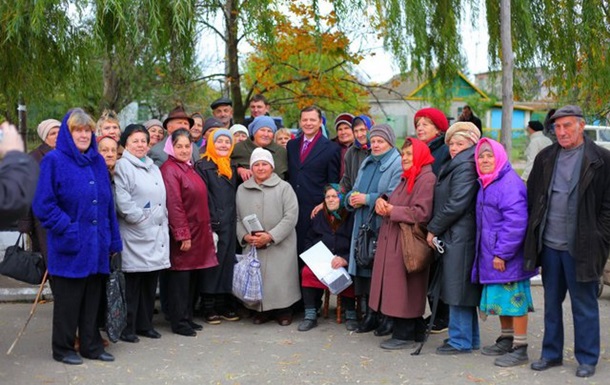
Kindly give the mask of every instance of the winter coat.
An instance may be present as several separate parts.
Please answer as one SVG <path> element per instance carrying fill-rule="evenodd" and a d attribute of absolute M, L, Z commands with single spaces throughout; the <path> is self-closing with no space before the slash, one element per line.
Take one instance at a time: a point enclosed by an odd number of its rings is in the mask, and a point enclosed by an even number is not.
<path fill-rule="evenodd" d="M 342 177 L 340 181 L 340 185 L 344 188 L 345 191 L 352 191 L 354 183 L 357 177 L 358 171 L 362 163 L 371 153 L 370 149 L 365 150 L 358 146 L 352 145 L 347 151 L 345 155 L 343 160 L 344 164 L 344 172 Z"/>
<path fill-rule="evenodd" d="M 232 164 L 233 164 L 237 167 L 243 167 L 250 170 L 250 158 L 253 152 L 258 146 L 253 142 L 251 138 L 250 138 L 236 144 L 231 155 Z M 274 162 L 274 171 L 282 180 L 286 180 L 288 176 L 288 161 L 286 149 L 274 142 L 268 145 L 269 146 L 263 148 L 271 152 Z"/>
<path fill-rule="evenodd" d="M 437 178 L 434 194 L 434 203 L 433 216 L 428 225 L 428 231 L 436 235 L 445 245 L 442 257 L 441 299 L 449 305 L 460 306 L 477 306 L 480 300 L 481 286 L 470 281 L 475 254 L 476 225 L 475 216 L 476 197 L 479 188 L 478 177 L 475 166 L 474 151 L 476 147 L 473 146 L 459 153 L 442 168 Z"/>
<path fill-rule="evenodd" d="M 576 231 L 573 244 L 568 243 L 570 254 L 574 257 L 576 266 L 576 282 L 588 282 L 597 281 L 602 274 L 607 259 L 610 246 L 610 152 L 602 147 L 598 146 L 585 135 L 584 151 L 578 184 L 577 209 L 577 216 L 574 224 Z M 529 216 L 527 233 L 525 243 L 525 269 L 530 271 L 541 264 L 542 238 L 541 231 L 548 207 L 549 197 L 548 191 L 552 181 L 556 162 L 560 149 L 559 144 L 553 144 L 540 152 L 536 158 L 527 184 L 528 192 L 528 208 Z"/>
<path fill-rule="evenodd" d="M 33 204 L 34 213 L 47 231 L 48 267 L 49 274 L 67 278 L 85 278 L 93 274 L 109 274 L 109 258 L 112 253 L 122 251 L 122 245 L 111 187 L 107 169 L 103 157 L 98 153 L 93 133 L 90 146 L 83 154 L 77 149 L 66 122 L 72 113 L 68 113 L 64 118 L 59 131 L 56 149 L 48 153 L 43 159 L 41 165 L 41 172 Z"/>
<path fill-rule="evenodd" d="M 32 201 L 36 187 L 39 170 L 39 168 L 35 160 L 26 154 L 16 151 L 9 151 L 0 162 L 0 228 L 5 227 L 11 227 L 21 217 L 26 213 Z"/>
<path fill-rule="evenodd" d="M 168 154 L 164 150 L 167 140 L 171 140 L 171 134 L 151 148 L 148 153 L 147 156 L 151 158 L 156 166 L 160 168 L 168 159 Z M 192 151 L 191 160 L 192 164 L 199 160 L 200 156 L 199 148 L 196 144 L 192 144 Z"/>
<path fill-rule="evenodd" d="M 477 197 L 476 212 L 476 253 L 471 276 L 472 282 L 484 284 L 491 284 L 515 282 L 530 278 L 537 273 L 523 271 L 523 247 L 527 223 L 527 206 L 526 187 L 508 162 L 506 163 L 494 181 L 485 188 L 480 187 Z M 505 271 L 501 272 L 493 268 L 493 260 L 495 255 L 505 261 Z"/>
<path fill-rule="evenodd" d="M 350 255 L 348 267 L 348 271 L 352 276 L 371 277 L 371 269 L 364 269 L 358 266 L 355 260 L 355 245 L 359 228 L 366 220 L 370 212 L 374 210 L 375 203 L 378 198 L 383 195 L 389 196 L 394 190 L 400 181 L 402 171 L 401 158 L 399 153 L 396 149 L 392 148 L 377 161 L 371 156 L 367 157 L 363 162 L 359 170 L 352 191 L 348 192 L 345 199 L 347 209 L 354 212 L 354 226 L 352 232 Z M 358 208 L 352 207 L 349 202 L 351 195 L 356 191 L 362 194 L 367 194 L 368 196 L 366 204 Z M 382 219 L 375 213 L 374 228 L 379 229 Z M 381 175 L 378 183 L 374 185 L 370 185 L 376 173 Z"/>
<path fill-rule="evenodd" d="M 170 254 L 171 270 L 192 270 L 212 267 L 218 265 L 213 239 L 208 204 L 208 194 L 206 186 L 199 175 L 194 171 L 193 167 L 170 156 L 168 160 L 160 167 L 167 194 L 167 204 L 170 234 Z M 191 248 L 186 251 L 180 251 L 181 241 L 191 239 Z"/>
<path fill-rule="evenodd" d="M 297 222 L 299 208 L 296 196 L 290 185 L 279 178 L 276 174 L 272 173 L 270 178 L 259 185 L 251 178 L 239 186 L 237 192 L 237 237 L 244 249 L 243 253 L 247 254 L 251 246 L 243 241 L 247 231 L 241 220 L 248 215 L 255 214 L 265 230 L 272 236 L 273 242 L 266 248 L 256 250 L 260 261 L 263 285 L 263 297 L 262 302 L 249 308 L 259 311 L 264 311 L 289 307 L 301 298 L 298 271 L 298 262 L 295 226 Z"/>
<path fill-rule="evenodd" d="M 540 151 L 545 148 L 553 144 L 552 140 L 546 136 L 544 134 L 542 131 L 538 131 L 532 133 L 529 138 L 529 143 L 525 149 L 526 161 L 526 165 L 522 172 L 521 179 L 527 182 L 533 166 L 535 158 Z"/>
<path fill-rule="evenodd" d="M 314 144 L 305 160 L 301 162 L 300 157 L 301 147 L 304 135 L 287 143 L 289 175 L 289 182 L 297 196 L 299 208 L 299 217 L 297 226 L 298 248 L 299 253 L 305 251 L 304 241 L 311 224 L 310 216 L 314 207 L 324 201 L 324 188 L 328 183 L 338 183 L 341 162 L 339 146 L 321 135 Z"/>
<path fill-rule="evenodd" d="M 388 202 L 394 206 L 390 215 L 383 218 L 379 234 L 373 269 L 369 299 L 369 306 L 376 311 L 381 311 L 384 315 L 401 318 L 413 318 L 420 317 L 425 313 L 429 272 L 429 267 L 417 273 L 407 273 L 404 263 L 401 242 L 402 234 L 399 223 L 420 224 L 426 225 L 432 214 L 433 195 L 436 178 L 430 165 L 422 166 L 421 172 L 417 177 L 411 193 L 407 193 L 407 184 L 404 177 L 389 197 Z"/>
<path fill-rule="evenodd" d="M 215 163 L 207 159 L 202 159 L 195 164 L 195 169 L 205 183 L 208 191 L 208 204 L 212 229 L 218 236 L 217 252 L 218 266 L 203 270 L 201 274 L 202 280 L 200 287 L 201 293 L 232 293 L 233 270 L 236 259 L 235 255 L 236 247 L 236 203 L 237 173 L 234 167 L 231 180 L 218 174 L 218 168 Z"/>
<path fill-rule="evenodd" d="M 443 166 L 451 160 L 448 147 L 445 143 L 445 136 L 444 134 L 435 138 L 428 143 L 428 146 L 430 150 L 432 155 L 435 159 L 434 163 L 432 164 L 432 168 L 435 175 L 438 176 L 439 173 Z"/>
<path fill-rule="evenodd" d="M 148 156 L 143 161 L 137 158 L 126 149 L 121 158 L 117 161 L 114 174 L 116 207 L 121 235 L 124 246 L 122 254 L 122 269 L 126 272 L 149 272 L 169 268 L 170 264 L 169 255 L 170 250 L 166 190 L 160 170 Z"/>

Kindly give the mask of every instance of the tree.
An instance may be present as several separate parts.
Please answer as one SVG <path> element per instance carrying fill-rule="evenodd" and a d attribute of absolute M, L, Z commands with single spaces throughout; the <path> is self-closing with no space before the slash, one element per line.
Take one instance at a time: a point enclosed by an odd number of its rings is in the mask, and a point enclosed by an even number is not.
<path fill-rule="evenodd" d="M 335 114 L 345 111 L 359 114 L 369 110 L 366 101 L 367 91 L 357 78 L 350 73 L 352 69 L 360 60 L 360 54 L 349 52 L 349 41 L 346 36 L 335 28 L 337 20 L 334 11 L 327 15 L 318 15 L 318 23 L 327 27 L 321 32 L 315 24 L 314 8 L 293 2 L 289 7 L 289 12 L 299 18 L 298 24 L 293 22 L 283 14 L 275 11 L 273 21 L 275 27 L 271 44 L 265 38 L 253 43 L 255 50 L 247 59 L 247 68 L 243 84 L 247 87 L 246 100 L 259 93 L 266 95 L 274 109 L 280 113 L 288 124 L 297 123 L 300 109 L 308 105 L 316 104 L 328 113 Z"/>

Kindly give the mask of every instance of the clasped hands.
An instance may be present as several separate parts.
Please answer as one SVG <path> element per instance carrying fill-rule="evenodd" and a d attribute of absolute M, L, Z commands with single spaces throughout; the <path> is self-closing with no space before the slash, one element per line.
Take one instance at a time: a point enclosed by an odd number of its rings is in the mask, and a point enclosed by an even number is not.
<path fill-rule="evenodd" d="M 244 236 L 244 241 L 256 248 L 262 248 L 268 245 L 273 242 L 272 236 L 267 232 L 260 232 L 253 235 L 252 234 L 248 234 Z"/>

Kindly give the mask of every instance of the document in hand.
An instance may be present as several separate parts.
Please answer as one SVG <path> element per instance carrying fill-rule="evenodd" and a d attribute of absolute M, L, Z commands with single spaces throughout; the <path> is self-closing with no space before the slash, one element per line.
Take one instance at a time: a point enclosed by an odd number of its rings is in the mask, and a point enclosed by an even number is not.
<path fill-rule="evenodd" d="M 349 287 L 352 283 L 351 277 L 347 272 L 345 268 L 341 267 L 337 269 L 332 269 L 331 262 L 334 256 L 330 250 L 320 241 L 300 255 L 300 257 L 308 266 L 320 281 L 329 288 L 329 291 L 333 294 L 337 294 Z"/>

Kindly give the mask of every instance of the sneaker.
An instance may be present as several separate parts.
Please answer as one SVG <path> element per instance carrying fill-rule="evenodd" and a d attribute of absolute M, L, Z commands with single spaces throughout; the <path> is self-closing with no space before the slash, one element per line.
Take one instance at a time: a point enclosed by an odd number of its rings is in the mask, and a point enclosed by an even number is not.
<path fill-rule="evenodd" d="M 501 367 L 511 367 L 526 364 L 529 360 L 527 352 L 527 345 L 522 345 L 513 349 L 511 346 L 511 351 L 495 359 L 494 364 Z"/>
<path fill-rule="evenodd" d="M 209 313 L 204 313 L 203 320 L 207 323 L 211 325 L 216 325 L 221 323 L 221 318 L 217 313 L 213 312 L 207 312 Z"/>
<path fill-rule="evenodd" d="M 298 327 L 298 331 L 305 332 L 317 327 L 317 319 L 303 319 L 305 320 L 301 321 Z"/>
<path fill-rule="evenodd" d="M 221 312 L 220 316 L 223 320 L 230 321 L 236 321 L 240 320 L 240 318 L 238 314 L 234 311 L 230 310 L 226 310 L 226 311 Z"/>
<path fill-rule="evenodd" d="M 512 349 L 514 337 L 512 336 L 501 336 L 497 338 L 497 339 L 494 345 L 486 346 L 481 349 L 481 354 L 488 356 L 501 356 L 506 354 L 512 352 Z"/>

